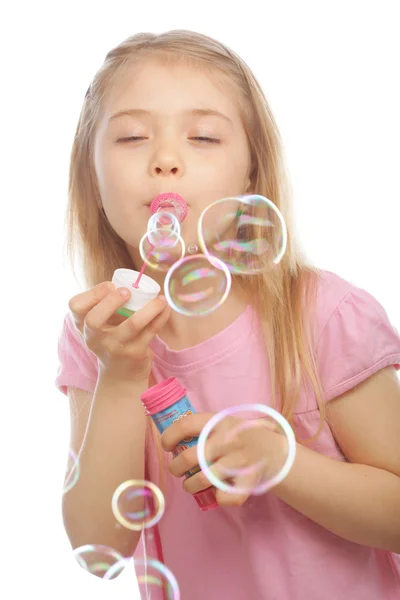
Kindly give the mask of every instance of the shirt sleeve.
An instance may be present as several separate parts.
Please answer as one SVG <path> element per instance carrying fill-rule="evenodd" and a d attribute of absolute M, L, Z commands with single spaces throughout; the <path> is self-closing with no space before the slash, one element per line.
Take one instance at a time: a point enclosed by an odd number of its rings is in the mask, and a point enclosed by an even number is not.
<path fill-rule="evenodd" d="M 55 382 L 57 388 L 64 394 L 68 395 L 68 387 L 75 387 L 93 393 L 97 382 L 98 370 L 98 358 L 87 347 L 82 336 L 76 327 L 70 313 L 67 313 L 58 340 L 58 348 L 59 366 L 57 376 Z"/>
<path fill-rule="evenodd" d="M 317 363 L 326 402 L 348 391 L 385 367 L 392 365 L 398 370 L 400 369 L 400 338 L 399 333 L 392 324 L 384 308 L 373 296 L 364 290 L 356 288 L 344 297 L 331 315 L 321 334 L 317 347 Z"/>

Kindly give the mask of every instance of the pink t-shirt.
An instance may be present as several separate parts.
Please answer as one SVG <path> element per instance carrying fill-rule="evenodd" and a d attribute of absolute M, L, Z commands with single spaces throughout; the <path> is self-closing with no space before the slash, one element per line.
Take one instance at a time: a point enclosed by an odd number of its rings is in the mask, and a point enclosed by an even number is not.
<path fill-rule="evenodd" d="M 337 600 L 342 597 L 357 600 L 394 600 L 400 598 L 400 555 L 346 541 L 310 520 L 270 493 L 251 497 L 240 507 L 218 508 L 202 513 L 191 495 L 182 490 L 182 481 L 168 474 L 165 494 L 166 510 L 158 526 L 164 562 L 177 578 L 183 600 L 305 600 Z M 368 293 L 329 271 L 321 271 L 316 318 L 316 335 L 317 363 L 327 401 L 339 396 L 389 364 L 400 369 L 400 337 L 380 303 Z M 170 350 L 159 337 L 151 343 L 154 354 L 153 371 L 156 383 L 174 375 L 183 384 L 197 412 L 214 412 L 246 402 L 270 404 L 270 374 L 258 320 L 252 308 L 248 308 L 226 329 L 201 344 L 179 351 Z M 88 351 L 68 314 L 59 341 L 60 366 L 55 385 L 65 394 L 69 385 L 93 392 L 97 377 L 97 357 Z M 314 435 L 319 423 L 319 413 L 314 395 L 307 403 L 302 389 L 296 410 L 294 428 L 301 438 Z M 311 447 L 316 451 L 340 461 L 345 460 L 326 422 L 323 431 Z M 146 548 L 149 556 L 155 556 L 154 534 L 146 530 Z M 148 456 L 149 477 L 153 478 L 154 466 L 152 458 Z"/>

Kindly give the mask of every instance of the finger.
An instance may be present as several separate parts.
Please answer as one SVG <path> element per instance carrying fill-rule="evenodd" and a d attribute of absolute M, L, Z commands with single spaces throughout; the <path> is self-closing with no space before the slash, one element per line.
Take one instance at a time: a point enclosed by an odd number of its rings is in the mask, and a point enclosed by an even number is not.
<path fill-rule="evenodd" d="M 218 480 L 223 481 L 229 479 L 246 479 L 247 482 L 247 486 L 256 486 L 260 483 L 265 466 L 266 460 L 263 459 L 252 464 L 242 452 L 234 452 L 226 455 L 211 464 L 210 470 L 212 473 Z M 251 487 L 247 487 L 246 489 L 252 489 Z"/>
<path fill-rule="evenodd" d="M 217 503 L 221 506 L 226 507 L 237 506 L 241 506 L 249 498 L 250 494 L 246 493 L 241 494 L 237 493 L 225 492 L 217 488 L 215 495 Z"/>
<path fill-rule="evenodd" d="M 237 466 L 240 461 L 240 457 L 233 455 L 224 458 L 212 465 L 211 470 L 219 481 L 223 481 L 229 485 L 229 491 L 218 489 L 216 496 L 217 502 L 222 506 L 240 506 L 246 501 L 253 491 L 260 484 L 260 471 L 256 468 L 241 468 Z"/>
<path fill-rule="evenodd" d="M 87 313 L 85 320 L 85 325 L 92 330 L 97 330 L 104 327 L 108 320 L 114 315 L 115 311 L 126 303 L 129 299 L 129 289 L 128 291 L 128 295 L 123 296 L 123 291 L 128 288 L 118 288 L 110 292 L 95 306 Z"/>
<path fill-rule="evenodd" d="M 216 459 L 225 454 L 236 452 L 243 447 L 244 440 L 249 440 L 253 438 L 253 434 L 257 434 L 260 430 L 267 435 L 270 434 L 271 428 L 263 419 L 244 420 L 233 417 L 227 417 L 224 421 L 219 423 L 215 429 L 215 435 L 210 439 L 206 445 L 205 450 L 206 459 L 210 462 L 214 462 Z"/>
<path fill-rule="evenodd" d="M 171 474 L 176 477 L 182 477 L 186 472 L 190 470 L 194 467 L 198 466 L 197 451 L 197 446 L 193 446 L 180 453 L 169 462 L 168 468 Z"/>
<path fill-rule="evenodd" d="M 191 494 L 195 494 L 203 490 L 210 488 L 211 482 L 207 478 L 205 474 L 201 471 L 195 475 L 184 480 L 182 485 L 185 490 L 186 491 Z"/>
<path fill-rule="evenodd" d="M 157 317 L 166 309 L 170 309 L 165 298 L 162 296 L 156 298 L 143 307 L 138 311 L 128 318 L 115 329 L 115 335 L 119 343 L 125 344 L 135 338 Z"/>
<path fill-rule="evenodd" d="M 87 313 L 103 299 L 111 290 L 115 289 L 114 283 L 107 281 L 99 284 L 90 290 L 88 290 L 73 297 L 69 302 L 69 308 L 75 320 L 78 321 L 83 320 Z"/>
<path fill-rule="evenodd" d="M 69 309 L 76 314 L 86 313 L 102 299 L 110 290 L 115 289 L 114 283 L 107 281 L 98 284 L 92 288 L 74 296 L 69 302 Z"/>
<path fill-rule="evenodd" d="M 161 436 L 161 442 L 162 446 L 165 451 L 172 451 L 180 441 L 189 437 L 198 437 L 206 424 L 215 413 L 197 413 L 195 414 L 189 415 L 173 423 L 165 430 Z"/>
<path fill-rule="evenodd" d="M 171 315 L 171 307 L 167 304 L 160 314 L 151 321 L 139 334 L 137 338 L 137 343 L 141 345 L 143 348 L 147 348 L 152 340 L 159 332 L 169 319 Z"/>

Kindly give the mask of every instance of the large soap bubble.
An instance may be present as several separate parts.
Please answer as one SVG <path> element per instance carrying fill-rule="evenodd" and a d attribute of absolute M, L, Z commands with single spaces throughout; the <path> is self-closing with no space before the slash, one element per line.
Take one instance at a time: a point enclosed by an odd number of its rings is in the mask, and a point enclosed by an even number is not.
<path fill-rule="evenodd" d="M 198 461 L 203 472 L 212 485 L 225 492 L 243 494 L 261 495 L 282 481 L 288 474 L 294 462 L 296 453 L 296 441 L 294 433 L 288 422 L 279 412 L 272 408 L 261 404 L 244 404 L 229 408 L 219 412 L 212 416 L 200 433 L 197 448 Z M 223 444 L 225 449 L 235 448 L 236 453 L 243 444 L 251 444 L 254 439 L 258 437 L 258 446 L 263 449 L 262 456 L 254 452 L 254 462 L 244 467 L 228 467 L 222 466 L 223 458 L 221 462 L 218 477 L 213 471 L 213 465 L 210 459 L 207 443 L 211 437 L 211 446 L 215 441 L 214 434 L 223 435 Z M 268 444 L 268 435 L 271 440 Z"/>
<path fill-rule="evenodd" d="M 205 255 L 217 258 L 226 264 L 231 273 L 238 274 L 254 274 L 272 270 L 280 261 L 286 249 L 287 241 L 287 229 L 282 215 L 275 205 L 266 197 L 255 194 L 221 199 L 208 206 L 202 213 L 198 222 L 198 238 L 200 246 Z"/>
<path fill-rule="evenodd" d="M 188 316 L 203 316 L 211 313 L 224 303 L 229 293 L 231 285 L 231 275 L 226 265 L 218 259 L 197 254 L 183 258 L 172 266 L 165 279 L 164 288 L 165 297 L 172 308 L 179 313 Z"/>

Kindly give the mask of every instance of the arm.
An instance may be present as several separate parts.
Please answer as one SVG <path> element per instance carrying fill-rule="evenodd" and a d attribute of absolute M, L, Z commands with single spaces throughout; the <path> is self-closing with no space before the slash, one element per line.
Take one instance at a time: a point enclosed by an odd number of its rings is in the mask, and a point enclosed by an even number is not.
<path fill-rule="evenodd" d="M 296 458 L 292 469 L 285 480 L 272 490 L 280 499 L 312 520 L 337 535 L 352 542 L 400 553 L 400 383 L 393 366 L 382 370 L 345 394 L 331 401 L 328 405 L 329 422 L 335 437 L 349 463 L 335 461 L 297 443 Z"/>
<path fill-rule="evenodd" d="M 79 457 L 80 467 L 80 476 L 74 487 L 64 495 L 62 509 L 65 528 L 73 549 L 87 544 L 102 544 L 113 548 L 126 556 L 132 555 L 139 541 L 141 532 L 131 531 L 122 526 L 118 527 L 111 506 L 112 496 L 117 487 L 128 479 L 144 479 L 144 450 L 146 419 L 139 396 L 147 389 L 147 384 L 110 380 L 105 377 L 100 377 L 93 395 L 81 390 L 69 389 L 71 409 L 71 447 Z"/>

